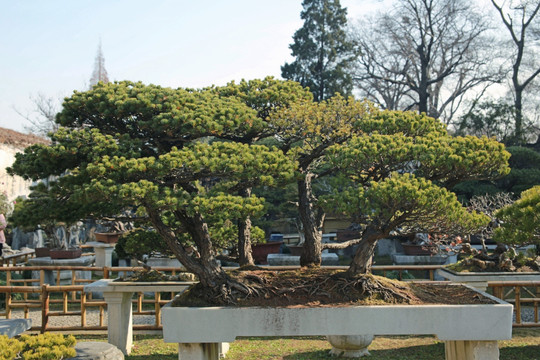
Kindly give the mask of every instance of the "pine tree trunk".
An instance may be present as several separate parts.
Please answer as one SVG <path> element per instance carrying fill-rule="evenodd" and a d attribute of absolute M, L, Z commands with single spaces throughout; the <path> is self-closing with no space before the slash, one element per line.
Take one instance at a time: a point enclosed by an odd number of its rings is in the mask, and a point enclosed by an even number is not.
<path fill-rule="evenodd" d="M 221 286 L 226 283 L 228 277 L 215 257 L 207 225 L 198 213 L 193 216 L 189 216 L 185 213 L 181 211 L 175 211 L 175 216 L 183 225 L 194 241 L 199 253 L 199 258 L 190 256 L 177 239 L 171 228 L 164 224 L 159 214 L 151 209 L 146 208 L 150 220 L 156 230 L 162 237 L 176 257 L 188 271 L 194 273 L 199 278 L 199 282 L 204 286 L 219 292 Z"/>
<path fill-rule="evenodd" d="M 242 266 L 250 265 L 254 265 L 254 261 L 252 256 L 251 241 L 251 231 L 252 225 L 251 220 L 248 216 L 246 219 L 240 219 L 238 222 L 238 245 L 239 265 Z M 250 187 L 239 192 L 242 197 L 250 197 L 252 192 Z"/>
<path fill-rule="evenodd" d="M 305 240 L 302 253 L 300 259 L 300 266 L 320 266 L 322 259 L 322 226 L 324 219 L 324 214 L 319 210 L 314 208 L 314 204 L 315 199 L 312 193 L 311 183 L 313 175 L 311 174 L 307 174 L 304 180 L 298 181 L 299 201 L 299 214 L 303 225 Z"/>
<path fill-rule="evenodd" d="M 251 243 L 251 229 L 252 225 L 251 221 L 249 217 L 243 220 L 239 220 L 238 225 L 238 245 L 239 265 L 242 266 L 250 265 L 254 265 L 254 261 L 252 256 Z"/>
<path fill-rule="evenodd" d="M 362 232 L 362 241 L 360 242 L 350 266 L 346 273 L 349 277 L 353 277 L 362 274 L 366 274 L 371 273 L 372 263 L 373 256 L 375 252 L 376 246 L 378 240 L 385 237 L 386 234 L 377 231 L 371 228 L 368 228 Z"/>

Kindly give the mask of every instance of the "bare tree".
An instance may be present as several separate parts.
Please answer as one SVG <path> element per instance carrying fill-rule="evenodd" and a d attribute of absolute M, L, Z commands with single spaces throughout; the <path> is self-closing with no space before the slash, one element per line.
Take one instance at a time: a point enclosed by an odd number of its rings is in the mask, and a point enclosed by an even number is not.
<path fill-rule="evenodd" d="M 540 65 L 536 59 L 540 44 L 540 18 L 537 16 L 540 10 L 540 3 L 538 0 L 500 1 L 491 0 L 511 38 L 513 46 L 512 53 L 508 56 L 511 60 L 511 82 L 514 99 L 515 113 L 514 139 L 513 142 L 520 143 L 524 142 L 524 108 L 523 99 L 526 89 L 531 87 L 534 80 L 540 73 Z"/>
<path fill-rule="evenodd" d="M 487 40 L 488 22 L 470 3 L 464 0 L 447 1 L 443 0 L 398 0 L 396 6 L 388 12 L 380 14 L 373 21 L 361 23 L 354 31 L 361 46 L 362 55 L 358 59 L 358 64 L 355 84 L 362 93 L 385 108 L 396 110 L 406 110 L 413 109 L 444 120 L 448 124 L 461 106 L 464 98 L 472 89 L 476 89 L 481 93 L 483 88 L 501 79 L 499 73 L 490 62 L 491 55 L 486 50 L 489 44 Z"/>
<path fill-rule="evenodd" d="M 46 137 L 49 132 L 53 132 L 57 130 L 59 126 L 55 121 L 56 114 L 59 112 L 60 102 L 57 98 L 47 96 L 39 92 L 37 95 L 29 96 L 34 106 L 31 112 L 23 112 L 15 107 L 14 110 L 31 124 L 29 126 L 25 126 L 25 130 L 36 135 Z"/>

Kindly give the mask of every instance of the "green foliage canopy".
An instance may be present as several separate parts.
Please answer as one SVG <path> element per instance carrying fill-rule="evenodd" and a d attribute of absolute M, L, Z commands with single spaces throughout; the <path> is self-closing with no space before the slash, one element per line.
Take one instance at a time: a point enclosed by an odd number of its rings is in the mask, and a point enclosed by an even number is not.
<path fill-rule="evenodd" d="M 509 153 L 504 150 L 504 146 L 492 139 L 472 137 L 451 137 L 438 125 L 438 121 L 427 116 L 404 112 L 384 112 L 378 127 L 343 144 L 332 147 L 329 152 L 330 160 L 348 181 L 332 195 L 324 198 L 326 208 L 338 210 L 359 222 L 373 227 L 386 236 L 389 231 L 401 228 L 407 232 L 426 232 L 469 233 L 487 220 L 484 216 L 468 212 L 457 200 L 454 194 L 446 189 L 463 180 L 500 176 L 509 172 L 508 163 Z M 386 119 L 393 119 L 386 125 Z M 402 124 L 397 128 L 396 123 Z"/>
<path fill-rule="evenodd" d="M 540 186 L 536 186 L 523 192 L 518 200 L 512 204 L 505 207 L 496 212 L 496 216 L 501 222 L 501 226 L 495 230 L 494 239 L 498 242 L 522 246 L 532 244 L 540 245 Z"/>
<path fill-rule="evenodd" d="M 255 107 L 248 107 L 244 100 L 231 95 L 222 95 L 214 88 L 199 90 L 162 88 L 158 86 L 127 82 L 99 84 L 87 92 L 75 92 L 71 98 L 66 99 L 58 120 L 64 127 L 52 135 L 52 144 L 31 146 L 18 156 L 9 172 L 34 180 L 50 178 L 48 184 L 40 185 L 41 197 L 31 199 L 36 207 L 40 204 L 48 203 L 50 214 L 39 214 L 61 222 L 88 217 L 114 216 L 127 208 L 137 208 L 140 216 L 146 217 L 184 264 L 189 267 L 190 261 L 182 251 L 184 239 L 181 234 L 188 234 L 201 253 L 201 259 L 194 261 L 200 264 L 212 262 L 215 252 L 209 232 L 212 225 L 256 215 L 263 211 L 263 199 L 253 196 L 246 197 L 239 193 L 243 188 L 255 186 L 274 186 L 277 182 L 291 180 L 296 163 L 276 148 L 231 141 L 238 134 L 255 134 L 266 126 Z M 266 89 L 277 86 L 277 81 L 266 79 Z M 271 100 L 279 103 L 275 94 L 270 100 L 260 101 L 268 106 Z M 200 269 L 192 268 L 200 277 Z M 73 210 L 68 212 L 59 209 Z"/>

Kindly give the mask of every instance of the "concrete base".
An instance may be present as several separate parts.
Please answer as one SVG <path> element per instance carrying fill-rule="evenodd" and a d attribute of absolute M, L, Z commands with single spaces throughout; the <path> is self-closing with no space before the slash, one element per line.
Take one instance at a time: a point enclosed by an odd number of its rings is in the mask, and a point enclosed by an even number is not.
<path fill-rule="evenodd" d="M 436 335 L 441 341 L 446 341 L 449 349 L 464 347 L 467 353 L 473 352 L 476 357 L 469 358 L 476 360 L 498 360 L 493 349 L 498 340 L 512 339 L 512 306 L 483 292 L 482 295 L 491 298 L 496 304 L 482 305 L 423 305 L 362 306 L 311 308 L 260 308 L 209 307 L 205 308 L 187 307 L 173 307 L 168 303 L 162 310 L 162 316 L 164 341 L 180 343 L 183 349 L 197 349 L 194 359 L 217 360 L 218 358 L 211 343 L 232 342 L 239 336 L 302 336 L 370 334 L 379 335 Z M 459 360 L 449 356 L 448 360 Z"/>
<path fill-rule="evenodd" d="M 267 258 L 267 262 L 269 266 L 279 266 L 300 265 L 300 256 L 296 256 L 285 254 L 268 254 Z M 333 253 L 322 253 L 322 265 L 339 265 L 339 258 L 337 254 Z"/>
<path fill-rule="evenodd" d="M 10 338 L 19 335 L 25 331 L 31 328 L 32 324 L 32 319 L 2 319 L 0 322 L 0 335 L 6 335 Z"/>
<path fill-rule="evenodd" d="M 66 360 L 124 360 L 125 358 L 123 353 L 115 346 L 108 343 L 102 342 L 78 342 L 75 348 L 77 352 L 77 356 L 72 358 Z"/>

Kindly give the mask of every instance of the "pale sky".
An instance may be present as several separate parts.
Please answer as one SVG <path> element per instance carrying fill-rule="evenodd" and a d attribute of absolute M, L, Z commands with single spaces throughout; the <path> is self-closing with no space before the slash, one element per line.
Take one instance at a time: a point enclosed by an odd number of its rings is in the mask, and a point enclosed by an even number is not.
<path fill-rule="evenodd" d="M 292 60 L 289 47 L 294 32 L 303 25 L 300 16 L 302 0 L 106 0 L 0 0 L 0 127 L 23 131 L 30 124 L 13 109 L 28 114 L 35 108 L 30 98 L 39 94 L 60 99 L 71 94 L 73 90 L 87 90 L 100 38 L 109 80 L 128 80 L 173 87 L 203 87 L 211 85 L 223 85 L 232 80 L 263 78 L 270 75 L 280 78 L 280 66 Z M 383 0 L 342 0 L 341 5 L 348 8 L 351 22 L 375 6 L 381 6 Z"/>

